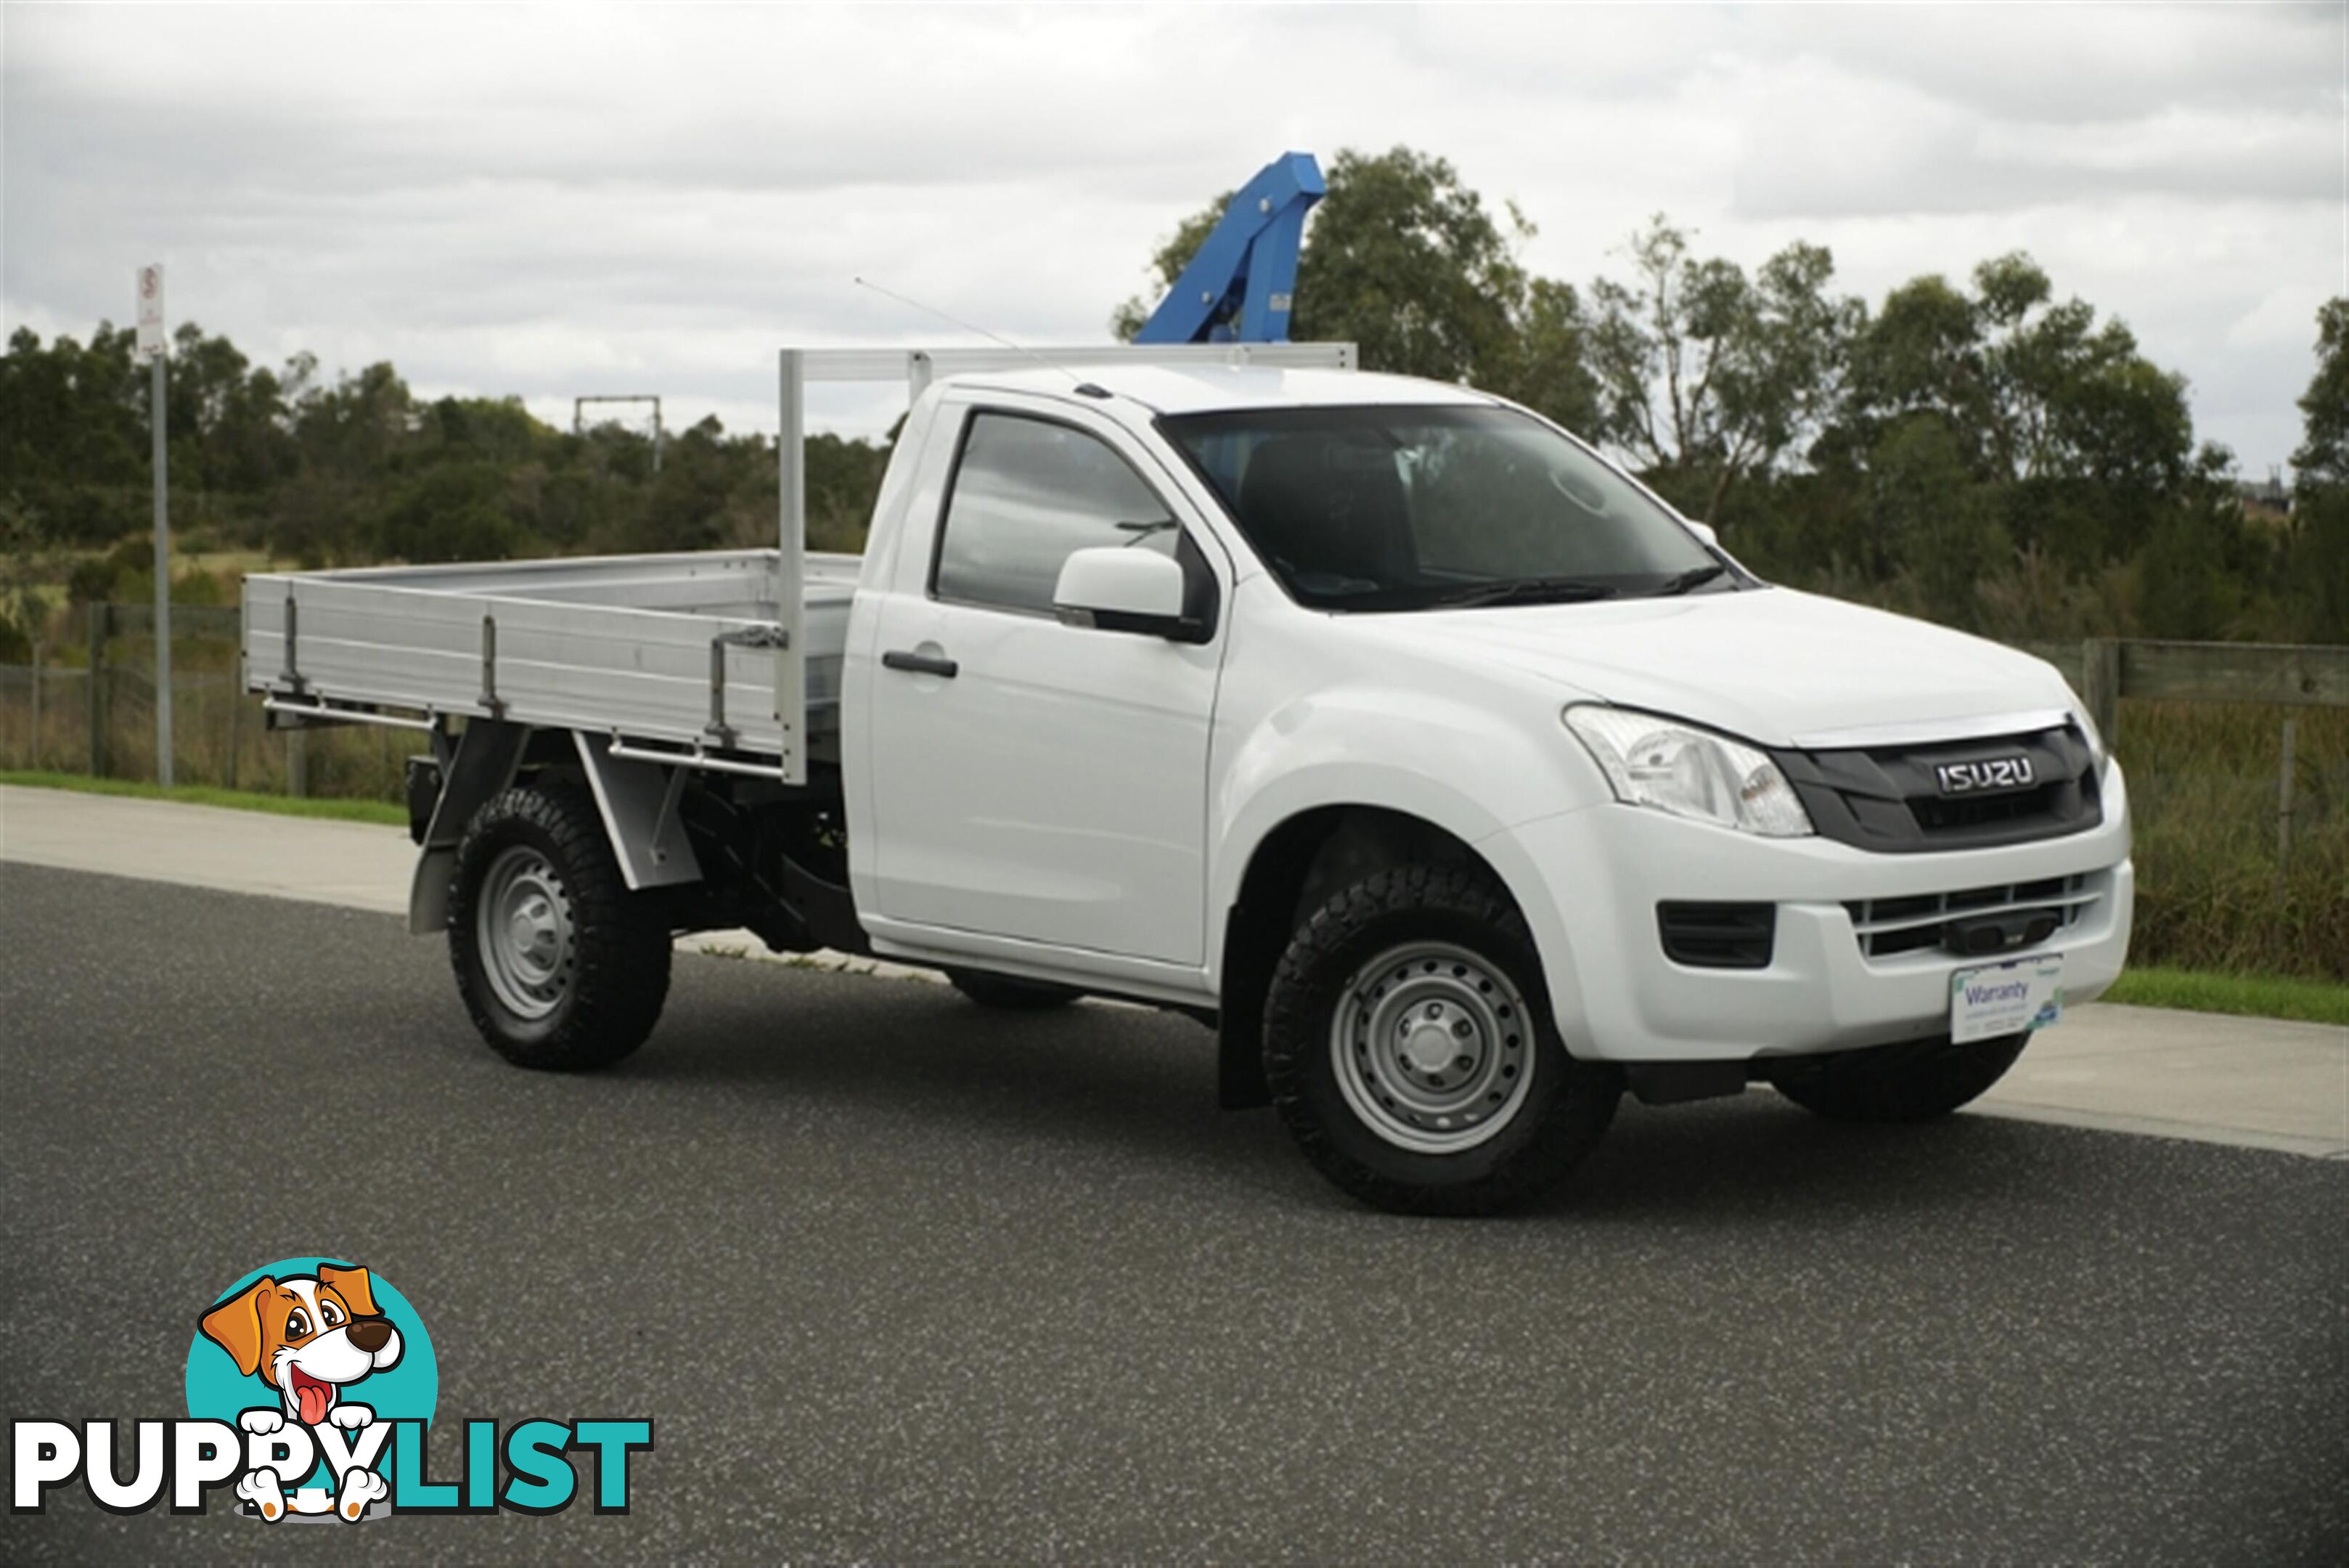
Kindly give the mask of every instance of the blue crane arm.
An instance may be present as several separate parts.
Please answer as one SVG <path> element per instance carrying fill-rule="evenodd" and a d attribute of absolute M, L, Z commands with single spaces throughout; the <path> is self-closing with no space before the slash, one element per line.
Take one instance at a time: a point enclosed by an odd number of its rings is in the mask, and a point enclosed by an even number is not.
<path fill-rule="evenodd" d="M 1310 153 L 1288 152 L 1264 168 L 1236 194 L 1226 212 L 1135 337 L 1140 344 L 1287 341 L 1305 215 L 1328 189 L 1316 161 Z"/>

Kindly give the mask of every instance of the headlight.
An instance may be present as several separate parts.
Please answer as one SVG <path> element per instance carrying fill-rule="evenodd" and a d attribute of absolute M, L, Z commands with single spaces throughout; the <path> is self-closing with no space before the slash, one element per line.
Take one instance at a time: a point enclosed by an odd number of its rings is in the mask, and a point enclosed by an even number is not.
<path fill-rule="evenodd" d="M 1619 800 L 1762 836 L 1799 837 L 1816 831 L 1782 770 L 1764 753 L 1725 736 L 1677 721 L 1634 711 L 1593 704 L 1577 704 L 1564 710 L 1563 721 L 1593 754 Z"/>
<path fill-rule="evenodd" d="M 2108 748 L 2098 729 L 2085 705 L 2073 707 L 2072 715 L 2089 748 L 2094 764 L 2100 772 L 2108 756 Z"/>

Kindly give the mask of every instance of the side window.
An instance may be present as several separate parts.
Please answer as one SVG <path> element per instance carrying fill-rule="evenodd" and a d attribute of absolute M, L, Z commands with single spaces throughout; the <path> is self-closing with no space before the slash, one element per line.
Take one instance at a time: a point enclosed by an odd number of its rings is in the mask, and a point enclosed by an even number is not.
<path fill-rule="evenodd" d="M 1025 610 L 1050 611 L 1061 564 L 1077 548 L 1123 545 L 1174 556 L 1182 533 L 1164 505 L 1127 463 L 1100 439 L 1068 426 L 1018 415 L 979 412 L 971 421 L 948 501 L 931 587 L 939 597 Z"/>

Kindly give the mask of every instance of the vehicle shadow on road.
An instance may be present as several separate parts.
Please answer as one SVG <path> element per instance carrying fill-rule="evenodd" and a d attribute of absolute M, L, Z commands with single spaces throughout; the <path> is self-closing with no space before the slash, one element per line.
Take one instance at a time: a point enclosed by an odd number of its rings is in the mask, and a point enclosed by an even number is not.
<path fill-rule="evenodd" d="M 1965 1114 L 1930 1123 L 1881 1126 L 1838 1124 L 1814 1116 L 1764 1088 L 1729 1098 L 1667 1107 L 1644 1107 L 1627 1096 L 1609 1136 L 1570 1181 L 1534 1212 L 1591 1220 L 1650 1221 L 1662 1215 L 1742 1224 L 1758 1218 L 1883 1218 L 1994 1202 L 2029 1203 L 2050 1198 L 2059 1165 L 2049 1157 L 2067 1139 L 2116 1136 Z"/>
<path fill-rule="evenodd" d="M 996 1012 L 975 1005 L 944 986 L 919 981 L 766 970 L 771 993 L 763 999 L 735 984 L 702 989 L 672 1007 L 648 1046 L 606 1076 L 637 1085 L 687 1091 L 714 1087 L 802 1107 L 821 1102 L 828 1115 L 861 1115 L 897 1124 L 929 1121 L 967 1133 L 976 1128 L 1004 1136 L 1047 1135 L 1211 1167 L 1281 1136 L 1268 1116 L 1223 1114 L 1216 1105 L 1216 1036 L 1187 1018 L 1135 1008 L 1089 1004 L 1038 1012 Z"/>
<path fill-rule="evenodd" d="M 1226 1113 L 1216 1108 L 1215 1035 L 1186 1019 L 1143 1010 L 1092 1005 L 1038 1013 L 989 1012 L 936 984 L 756 968 L 766 984 L 697 986 L 644 1051 L 607 1076 L 648 1089 L 753 1095 L 803 1110 L 820 1105 L 825 1117 L 870 1116 L 902 1136 L 908 1125 L 1017 1141 L 1046 1137 L 1208 1178 L 1221 1171 L 1284 1206 L 1302 1201 L 1360 1211 L 1306 1168 L 1270 1112 Z M 1612 1130 L 1578 1173 L 1526 1218 L 1647 1223 L 1661 1215 L 1737 1224 L 1770 1219 L 1888 1218 L 1992 1201 L 2043 1199 L 2061 1168 L 2048 1155 L 2066 1139 L 2114 1136 L 1971 1115 L 1915 1126 L 1868 1127 L 1826 1122 L 1761 1089 L 1731 1099 L 1654 1109 L 1626 1097 Z"/>

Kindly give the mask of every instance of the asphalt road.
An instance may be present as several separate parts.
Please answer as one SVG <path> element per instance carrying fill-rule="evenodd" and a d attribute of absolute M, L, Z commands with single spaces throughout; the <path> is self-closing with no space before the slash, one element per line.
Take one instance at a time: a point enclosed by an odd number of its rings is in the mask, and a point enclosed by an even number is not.
<path fill-rule="evenodd" d="M 1900 1132 L 1826 1126 L 1770 1096 L 1623 1116 L 1596 1158 L 1546 1213 L 1495 1223 L 1402 1220 L 1354 1209 L 1305 1168 L 1269 1115 L 1216 1112 L 1208 1035 L 1189 1022 L 1094 1005 L 1038 1019 L 988 1015 L 937 986 L 683 957 L 662 1030 L 617 1071 L 568 1079 L 507 1069 L 475 1041 L 453 997 L 442 949 L 378 915 L 0 865 L 0 1415 L 176 1415 L 191 1318 L 233 1277 L 271 1258 L 326 1251 L 369 1264 L 418 1304 L 437 1343 L 444 1414 L 655 1416 L 628 1517 L 387 1518 L 333 1534 L 231 1517 L 108 1516 L 73 1490 L 40 1517 L 0 1519 L 6 1561 L 347 1555 L 355 1559 L 1448 1560 L 2340 1562 L 2349 1526 L 2349 1164 L 1979 1116 Z"/>

